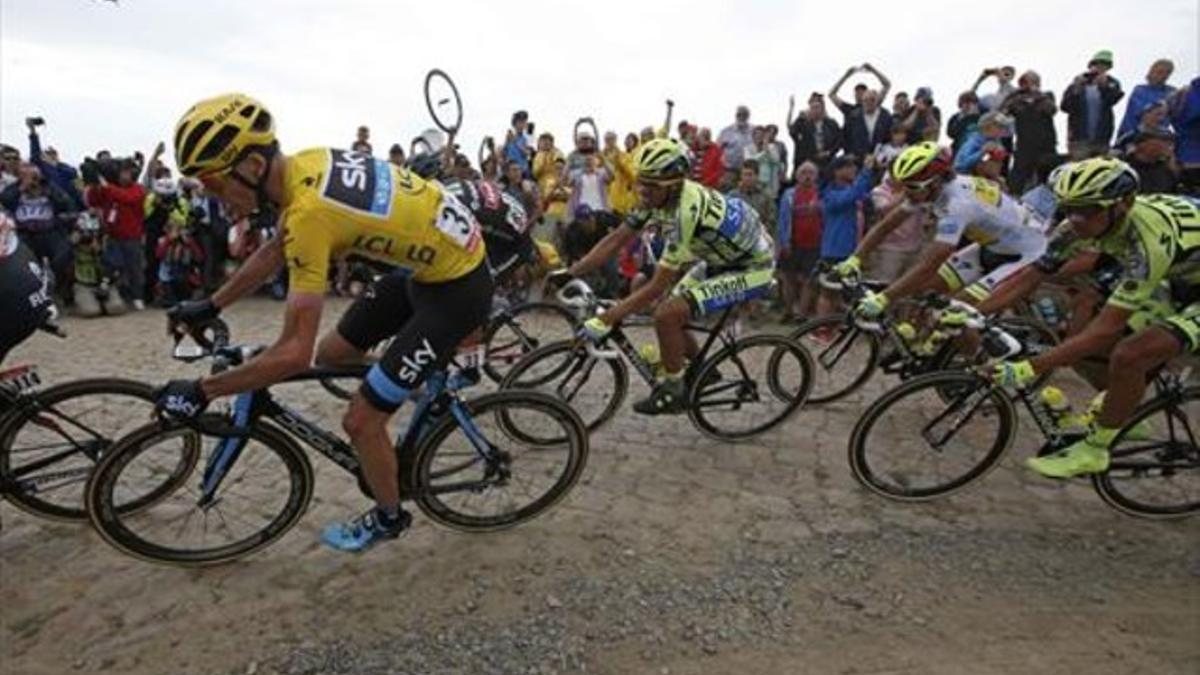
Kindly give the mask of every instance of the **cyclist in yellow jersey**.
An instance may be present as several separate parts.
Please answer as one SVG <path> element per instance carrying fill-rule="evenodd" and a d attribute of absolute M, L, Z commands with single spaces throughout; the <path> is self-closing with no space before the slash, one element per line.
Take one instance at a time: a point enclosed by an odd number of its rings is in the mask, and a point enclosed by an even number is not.
<path fill-rule="evenodd" d="M 636 153 L 637 182 L 641 207 L 627 216 L 622 226 L 610 233 L 570 269 L 551 276 L 558 282 L 590 272 L 611 260 L 651 221 L 662 224 L 667 246 L 650 281 L 603 314 L 586 321 L 581 330 L 586 338 L 601 342 L 615 324 L 631 313 L 647 308 L 674 286 L 672 297 L 658 304 L 653 315 L 666 375 L 647 399 L 634 403 L 634 411 L 645 414 L 677 414 L 685 411 L 683 375 L 686 357 L 696 355 L 698 346 L 685 328 L 688 321 L 767 294 L 774 280 L 774 248 L 756 211 L 741 199 L 724 195 L 685 178 L 690 172 L 689 152 L 680 142 L 669 139 L 652 139 L 641 146 Z"/>
<path fill-rule="evenodd" d="M 436 183 L 427 182 L 407 170 L 362 153 L 326 148 L 309 149 L 289 156 L 280 153 L 271 115 L 257 100 L 237 92 L 201 101 L 188 110 L 178 122 L 174 141 L 177 165 L 182 174 L 199 179 L 211 194 L 224 202 L 235 218 L 269 206 L 279 213 L 280 234 L 256 251 L 211 299 L 180 305 L 168 313 L 171 324 L 201 325 L 287 266 L 290 284 L 282 333 L 275 343 L 245 365 L 207 378 L 171 381 L 158 392 L 158 407 L 175 418 L 199 416 L 210 399 L 264 387 L 311 367 L 332 256 L 352 253 L 389 262 L 411 272 L 406 282 L 376 304 L 397 335 L 386 353 L 369 372 L 342 421 L 361 460 L 364 476 L 377 503 L 374 508 L 346 523 L 335 523 L 322 532 L 322 541 L 338 550 L 361 551 L 384 539 L 395 538 L 412 520 L 399 506 L 398 466 L 386 426 L 391 415 L 431 372 L 446 365 L 459 342 L 487 320 L 493 291 L 480 229 L 471 213 Z"/>
<path fill-rule="evenodd" d="M 1054 455 L 1026 460 L 1030 468 L 1048 477 L 1063 478 L 1107 470 L 1110 445 L 1143 397 L 1149 373 L 1172 358 L 1189 352 L 1200 353 L 1200 202 L 1178 195 L 1137 196 L 1139 177 L 1128 164 L 1112 158 L 1095 158 L 1063 166 L 1049 179 L 1068 221 L 1068 230 L 1057 232 L 1044 259 L 1014 278 L 1012 294 L 1035 286 L 1083 247 L 1094 247 L 1121 260 L 1122 275 L 1103 309 L 1082 331 L 1031 360 L 999 363 L 991 376 L 1003 385 L 1023 386 L 1033 381 L 1038 373 L 1073 364 L 1090 355 L 1109 354 L 1107 392 L 1095 427 L 1086 438 Z M 1148 318 L 1139 316 L 1166 287 L 1171 308 Z M 1126 337 L 1127 327 L 1135 331 Z"/>

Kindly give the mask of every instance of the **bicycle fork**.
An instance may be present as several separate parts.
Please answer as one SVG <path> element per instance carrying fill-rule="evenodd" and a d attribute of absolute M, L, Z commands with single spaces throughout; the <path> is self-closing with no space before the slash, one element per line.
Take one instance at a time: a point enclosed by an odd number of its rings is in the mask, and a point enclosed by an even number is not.
<path fill-rule="evenodd" d="M 202 507 L 208 507 L 215 503 L 217 491 L 243 451 L 248 441 L 248 436 L 244 433 L 238 434 L 236 431 L 244 431 L 250 426 L 259 396 L 259 392 L 247 392 L 237 395 L 233 405 L 233 426 L 236 434 L 226 436 L 220 440 L 208 460 L 203 471 L 200 489 L 201 496 L 198 505 Z"/>

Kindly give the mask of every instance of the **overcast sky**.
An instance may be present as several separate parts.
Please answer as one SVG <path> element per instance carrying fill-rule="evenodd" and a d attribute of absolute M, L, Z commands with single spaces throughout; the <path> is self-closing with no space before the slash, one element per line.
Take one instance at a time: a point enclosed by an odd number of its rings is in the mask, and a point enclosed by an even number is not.
<path fill-rule="evenodd" d="M 893 92 L 929 85 L 948 119 L 957 97 L 985 66 L 1008 64 L 1040 71 L 1045 87 L 1060 92 L 1098 48 L 1114 50 L 1116 74 L 1127 91 L 1143 80 L 1149 63 L 1162 56 L 1176 61 L 1175 85 L 1200 73 L 1200 0 L 1154 0 L 1150 2 L 1031 0 L 979 3 L 935 0 L 902 2 L 803 0 L 526 0 L 522 2 L 315 0 L 120 0 L 119 6 L 99 0 L 0 0 L 0 139 L 26 150 L 24 117 L 38 114 L 48 120 L 43 137 L 73 163 L 103 147 L 124 155 L 169 139 L 178 116 L 196 99 L 239 89 L 262 99 L 274 111 L 285 150 L 318 145 L 348 146 L 358 124 L 370 125 L 377 155 L 430 126 L 422 95 L 424 73 L 435 66 L 447 70 L 456 80 L 465 102 L 463 142 L 472 158 L 484 133 L 502 137 L 512 111 L 526 108 L 540 130 L 551 130 L 565 147 L 576 117 L 591 114 L 604 130 L 630 131 L 663 121 L 664 98 L 675 99 L 677 116 L 718 130 L 731 122 L 736 104 L 750 105 L 753 122 L 782 124 L 791 92 L 801 107 L 811 90 L 826 91 L 849 65 L 870 61 L 893 80 Z"/>

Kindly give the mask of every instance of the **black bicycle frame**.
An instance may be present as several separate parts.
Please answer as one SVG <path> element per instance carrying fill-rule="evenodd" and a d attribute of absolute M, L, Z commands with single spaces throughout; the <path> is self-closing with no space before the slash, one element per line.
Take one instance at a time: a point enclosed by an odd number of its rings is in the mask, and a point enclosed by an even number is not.
<path fill-rule="evenodd" d="M 627 358 L 647 384 L 653 385 L 656 380 L 656 375 L 651 365 L 644 359 L 628 337 L 624 333 L 620 325 L 614 327 L 608 338 L 615 344 L 620 352 Z M 699 366 L 704 360 L 712 346 L 717 340 L 722 338 L 722 331 L 735 307 L 730 307 L 723 311 L 714 325 L 710 327 L 688 322 L 686 330 L 707 333 L 707 337 L 695 358 L 689 366 L 689 370 Z"/>
<path fill-rule="evenodd" d="M 233 425 L 213 431 L 224 437 L 207 461 L 202 478 L 200 505 L 206 505 L 215 500 L 217 491 L 245 447 L 248 436 L 245 430 L 262 418 L 272 421 L 355 477 L 366 496 L 371 497 L 354 448 L 347 442 L 307 419 L 298 412 L 278 402 L 266 388 L 242 394 L 235 399 Z M 398 460 L 399 476 L 409 476 L 412 469 L 413 449 L 432 424 L 434 406 L 455 417 L 460 427 L 472 442 L 480 460 L 494 464 L 499 459 L 497 449 L 483 437 L 474 424 L 464 402 L 458 395 L 458 390 L 471 381 L 459 371 L 451 375 L 443 370 L 432 373 L 416 398 L 414 412 L 405 431 L 399 435 L 394 446 Z M 334 377 L 360 377 L 366 373 L 364 367 L 357 369 L 314 369 L 285 381 L 294 382 Z M 477 487 L 479 482 L 425 488 L 435 495 Z M 414 495 L 408 490 L 405 481 L 400 481 L 401 500 L 411 499 Z"/>

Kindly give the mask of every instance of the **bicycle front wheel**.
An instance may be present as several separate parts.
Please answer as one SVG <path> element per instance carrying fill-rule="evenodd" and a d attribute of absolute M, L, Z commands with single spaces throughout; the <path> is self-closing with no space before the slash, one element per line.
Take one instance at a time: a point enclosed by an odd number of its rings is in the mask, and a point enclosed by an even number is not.
<path fill-rule="evenodd" d="M 745 440 L 765 432 L 781 423 L 808 399 L 813 385 L 813 365 L 811 355 L 796 341 L 782 335 L 757 335 L 735 341 L 704 362 L 691 377 L 688 413 L 695 426 L 709 437 L 725 441 Z"/>
<path fill-rule="evenodd" d="M 416 504 L 432 519 L 449 527 L 470 531 L 490 531 L 512 527 L 544 513 L 568 494 L 585 468 L 589 447 L 587 430 L 575 411 L 552 396 L 532 391 L 508 390 L 485 395 L 463 404 L 465 415 L 447 415 L 426 435 L 417 451 L 411 476 Z M 531 435 L 539 442 L 528 442 Z M 553 444 L 545 439 L 559 439 Z"/>
<path fill-rule="evenodd" d="M 284 432 L 262 421 L 247 429 L 244 448 L 230 455 L 225 437 L 206 435 L 170 422 L 156 422 L 138 429 L 121 440 L 97 466 L 86 490 L 86 503 L 91 521 L 101 536 L 117 549 L 144 560 L 183 566 L 202 566 L 228 562 L 260 550 L 277 540 L 299 520 L 312 497 L 313 481 L 312 468 L 302 450 Z M 204 445 L 205 469 L 190 476 L 183 486 L 149 507 L 131 512 L 121 507 L 131 496 L 143 493 L 145 485 L 161 483 L 161 476 L 176 464 L 182 442 L 199 437 Z M 222 483 L 206 497 L 202 495 L 203 480 L 218 465 L 228 463 Z"/>
<path fill-rule="evenodd" d="M 628 391 L 628 369 L 621 359 L 598 358 L 589 354 L 586 348 L 572 340 L 545 344 L 529 354 L 512 368 L 500 383 L 501 390 L 534 390 L 546 393 L 564 402 L 576 411 L 589 431 L 597 430 L 615 415 Z"/>
<path fill-rule="evenodd" d="M 813 387 L 807 402 L 814 404 L 824 404 L 843 398 L 862 387 L 870 378 L 877 366 L 881 347 L 879 338 L 876 334 L 864 331 L 856 326 L 844 314 L 817 318 L 803 324 L 789 337 L 799 342 L 811 353 L 814 364 Z"/>
<path fill-rule="evenodd" d="M 860 484 L 882 496 L 901 501 L 920 501 L 951 494 L 983 476 L 996 465 L 1015 437 L 1017 429 L 1016 409 L 1004 391 L 970 371 L 942 371 L 914 378 L 888 391 L 868 408 L 853 430 L 849 445 L 849 461 L 853 475 Z M 951 401 L 943 400 L 947 392 L 955 392 Z"/>
<path fill-rule="evenodd" d="M 484 338 L 484 352 L 483 371 L 492 381 L 500 382 L 514 365 L 535 349 L 552 341 L 562 340 L 571 336 L 575 329 L 577 319 L 571 311 L 560 305 L 547 302 L 530 302 L 517 305 L 505 311 L 488 324 Z"/>
<path fill-rule="evenodd" d="M 0 491 L 14 505 L 34 515 L 60 520 L 79 521 L 86 519 L 83 501 L 85 484 L 97 461 L 126 433 L 153 419 L 154 391 L 151 386 L 131 380 L 103 378 L 67 382 L 22 397 L 0 431 Z M 121 508 L 136 509 L 151 503 L 173 490 L 193 468 L 198 458 L 198 443 L 193 439 L 176 457 L 177 463 L 160 475 L 160 483 L 143 485 L 143 492 L 126 501 Z"/>
<path fill-rule="evenodd" d="M 1093 486 L 1101 498 L 1112 507 L 1129 515 L 1151 518 L 1175 518 L 1193 515 L 1200 511 L 1200 388 L 1193 387 L 1183 392 L 1179 399 L 1152 400 L 1127 423 L 1113 443 L 1109 471 L 1092 476 Z"/>

